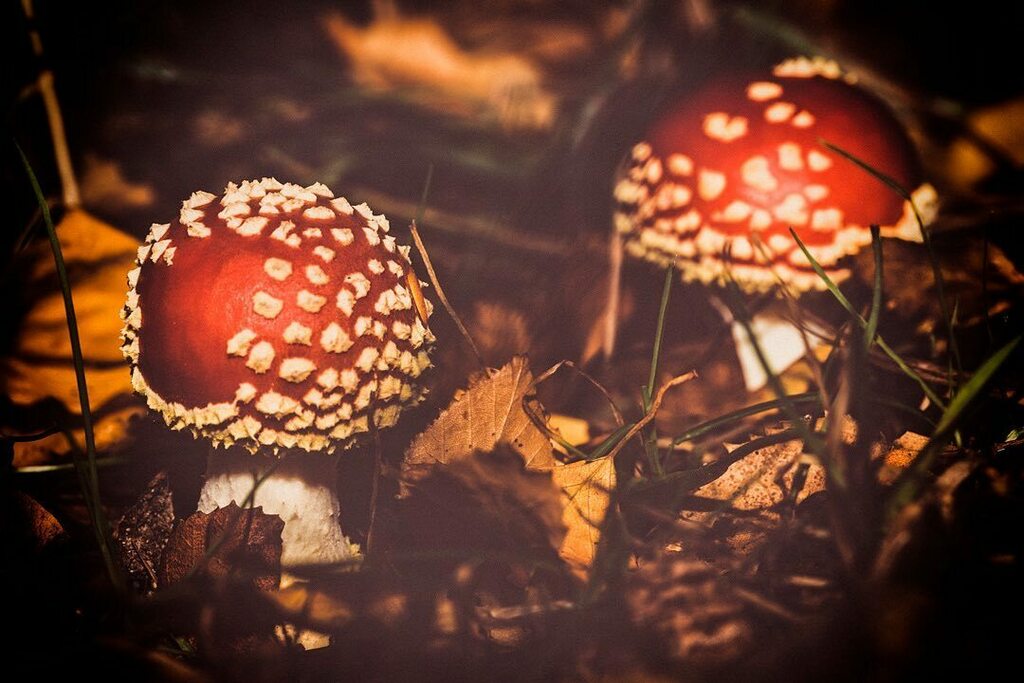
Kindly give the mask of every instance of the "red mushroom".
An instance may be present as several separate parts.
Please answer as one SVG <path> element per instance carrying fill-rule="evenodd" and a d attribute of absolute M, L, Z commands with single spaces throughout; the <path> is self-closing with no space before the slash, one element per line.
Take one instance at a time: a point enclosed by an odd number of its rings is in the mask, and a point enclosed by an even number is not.
<path fill-rule="evenodd" d="M 790 234 L 791 226 L 832 280 L 840 282 L 851 274 L 842 260 L 871 243 L 869 225 L 880 224 L 882 235 L 920 242 L 921 236 L 911 205 L 867 173 L 819 143 L 824 139 L 916 191 L 911 194 L 926 223 L 935 215 L 935 189 L 920 181 L 915 152 L 901 124 L 881 101 L 859 87 L 833 61 L 797 57 L 776 66 L 771 74 L 755 78 L 719 80 L 670 104 L 633 148 L 615 186 L 615 227 L 628 253 L 665 266 L 676 264 L 685 281 L 720 282 L 727 267 L 738 284 L 748 292 L 772 289 L 776 275 L 799 292 L 826 288 Z M 791 324 L 779 326 L 764 319 L 754 321 L 774 369 L 780 371 L 804 354 L 803 338 Z M 762 387 L 766 377 L 741 330 L 733 327 L 749 390 Z"/>
<path fill-rule="evenodd" d="M 153 225 L 128 278 L 129 290 L 124 311 L 123 352 L 131 364 L 133 386 L 172 429 L 186 429 L 228 452 L 212 453 L 199 507 L 205 512 L 247 499 L 259 474 L 273 470 L 256 491 L 253 504 L 285 519 L 282 565 L 287 566 L 343 561 L 357 551 L 341 533 L 332 452 L 350 447 L 371 429 L 394 426 L 402 410 L 419 402 L 425 393 L 419 377 L 428 366 L 433 337 L 427 326 L 430 304 L 423 299 L 405 247 L 397 245 L 384 216 L 374 215 L 365 203 L 354 207 L 319 183 L 307 187 L 266 179 L 229 184 L 221 196 L 199 191 L 183 202 L 177 221 Z"/>
<path fill-rule="evenodd" d="M 624 235 L 628 253 L 662 264 L 677 263 L 685 280 L 715 281 L 723 277 L 725 245 L 730 246 L 732 276 L 747 290 L 766 290 L 775 282 L 768 265 L 799 291 L 825 288 L 788 232 L 792 226 L 820 265 L 838 282 L 850 275 L 840 260 L 870 244 L 869 224 L 882 225 L 882 235 L 917 241 L 921 238 L 910 205 L 871 176 L 820 144 L 821 138 L 845 150 L 909 188 L 927 221 L 934 213 L 935 194 L 930 185 L 920 185 L 915 152 L 902 126 L 882 102 L 858 87 L 831 60 L 799 58 L 783 62 L 764 78 L 718 81 L 670 105 L 635 147 L 615 187 L 617 231 Z"/>

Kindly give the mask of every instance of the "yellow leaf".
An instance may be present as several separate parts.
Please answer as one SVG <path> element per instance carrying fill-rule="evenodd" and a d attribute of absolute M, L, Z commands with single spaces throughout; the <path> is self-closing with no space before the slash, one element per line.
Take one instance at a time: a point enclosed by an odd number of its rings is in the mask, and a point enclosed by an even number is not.
<path fill-rule="evenodd" d="M 467 390 L 458 395 L 449 406 L 428 428 L 415 439 L 408 449 L 403 469 L 407 474 L 413 470 L 438 464 L 447 464 L 467 457 L 475 451 L 490 452 L 500 443 L 506 443 L 521 456 L 528 470 L 547 470 L 555 463 L 552 448 L 547 437 L 533 423 L 522 408 L 523 399 L 531 390 L 533 378 L 524 356 L 516 356 L 502 368 L 486 376 L 476 378 Z"/>
<path fill-rule="evenodd" d="M 101 415 L 95 427 L 106 447 L 116 443 L 124 436 L 125 410 L 102 415 L 103 408 L 119 398 L 131 394 L 129 374 L 121 356 L 119 336 L 122 325 L 119 315 L 126 295 L 126 273 L 133 267 L 138 241 L 84 212 L 70 211 L 56 228 L 71 281 L 92 409 Z M 26 409 L 54 398 L 71 414 L 81 414 L 63 301 L 49 244 L 41 239 L 25 254 L 19 295 L 4 303 L 18 316 L 16 337 L 8 355 L 0 359 L 3 370 L 0 388 L 15 406 Z M 19 466 L 45 463 L 49 454 L 64 454 L 69 450 L 65 439 L 51 437 L 47 442 L 17 444 L 15 463 Z M 24 425 L 9 425 L 14 432 L 23 429 Z"/>
<path fill-rule="evenodd" d="M 562 489 L 564 507 L 562 521 L 568 530 L 559 551 L 560 556 L 577 572 L 584 572 L 593 563 L 602 525 L 608 509 L 611 492 L 616 484 L 614 464 L 610 458 L 605 457 L 596 460 L 576 462 L 566 465 L 556 464 L 551 471 L 554 482 Z"/>

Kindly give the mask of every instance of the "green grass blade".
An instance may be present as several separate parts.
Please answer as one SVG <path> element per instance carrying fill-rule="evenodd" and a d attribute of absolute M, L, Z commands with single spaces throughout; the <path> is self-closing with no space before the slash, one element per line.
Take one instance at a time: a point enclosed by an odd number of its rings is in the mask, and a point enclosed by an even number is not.
<path fill-rule="evenodd" d="M 962 363 L 957 341 L 954 334 L 955 325 L 946 299 L 944 281 L 938 259 L 931 241 L 931 237 L 915 204 L 909 191 L 893 178 L 880 171 L 861 159 L 837 146 L 819 138 L 819 142 L 824 146 L 850 161 L 882 182 L 892 189 L 910 204 L 927 250 L 935 281 L 940 306 L 949 338 L 949 345 L 952 358 L 958 373 L 963 373 Z M 951 380 L 950 386 L 955 387 Z"/>
<path fill-rule="evenodd" d="M 871 233 L 873 254 L 874 258 L 874 276 L 872 298 L 872 303 L 865 331 L 865 347 L 869 349 L 876 337 L 881 308 L 883 291 L 883 260 L 882 245 L 880 237 L 880 228 L 877 224 L 870 227 Z"/>
<path fill-rule="evenodd" d="M 773 399 L 755 404 L 706 421 L 695 426 L 672 440 L 672 448 L 684 443 L 690 441 L 749 416 L 770 410 L 782 408 L 787 402 L 793 405 L 820 405 L 820 394 L 816 391 L 790 395 L 782 399 Z"/>
<path fill-rule="evenodd" d="M 949 441 L 966 411 L 976 400 L 987 383 L 1020 344 L 1022 337 L 1018 336 L 991 355 L 954 396 L 949 405 L 944 411 L 932 436 L 922 450 L 912 468 L 905 472 L 893 496 L 891 511 L 899 510 L 916 496 L 921 484 L 936 455 Z"/>
<path fill-rule="evenodd" d="M 124 585 L 121 575 L 114 561 L 114 554 L 110 538 L 108 521 L 103 513 L 97 473 L 95 437 L 84 367 L 84 358 L 81 346 L 71 288 L 60 244 L 47 202 L 29 161 L 21 147 L 15 143 L 41 212 L 52 250 L 63 299 L 82 416 L 85 439 L 85 452 L 87 464 L 83 479 L 83 493 L 90 515 L 94 532 L 112 585 L 120 590 Z"/>
<path fill-rule="evenodd" d="M 644 395 L 644 410 L 649 410 L 657 379 L 657 373 L 664 330 L 664 323 L 672 285 L 675 273 L 674 268 L 670 266 L 666 272 L 659 308 L 659 312 L 656 327 L 649 378 Z"/>
<path fill-rule="evenodd" d="M 810 263 L 812 267 L 826 285 L 828 289 L 843 307 L 863 329 L 867 329 L 868 323 L 861 314 L 857 312 L 820 265 L 791 226 L 790 231 L 793 238 Z M 945 410 L 945 404 L 919 374 L 915 371 L 886 343 L 882 336 L 876 334 L 874 340 L 879 347 L 897 366 L 902 372 L 917 383 L 929 400 L 941 409 Z"/>

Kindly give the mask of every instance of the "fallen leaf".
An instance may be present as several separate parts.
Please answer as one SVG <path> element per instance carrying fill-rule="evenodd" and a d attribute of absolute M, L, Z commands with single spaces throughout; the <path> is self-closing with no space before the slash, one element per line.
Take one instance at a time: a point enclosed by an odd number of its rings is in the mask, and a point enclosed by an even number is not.
<path fill-rule="evenodd" d="M 903 434 L 895 441 L 884 455 L 884 459 L 878 473 L 879 481 L 886 486 L 894 483 L 898 476 L 912 464 L 928 441 L 928 437 L 908 431 Z"/>
<path fill-rule="evenodd" d="M 32 497 L 18 491 L 12 490 L 3 495 L 0 519 L 0 538 L 3 542 L 3 547 L 16 558 L 22 553 L 33 555 L 39 553 L 52 543 L 66 535 L 62 525 L 54 516 Z"/>
<path fill-rule="evenodd" d="M 174 519 L 172 495 L 166 474 L 161 472 L 149 482 L 144 492 L 124 513 L 113 531 L 113 536 L 119 547 L 122 565 L 134 587 L 141 593 L 148 594 L 157 588 L 157 569 L 160 565 L 161 556 L 173 529 Z"/>
<path fill-rule="evenodd" d="M 132 209 L 151 206 L 155 199 L 155 192 L 150 185 L 132 182 L 125 177 L 119 163 L 113 160 L 102 158 L 94 154 L 85 154 L 81 183 L 81 191 L 83 199 L 87 205 L 102 206 L 108 210 L 115 209 Z"/>
<path fill-rule="evenodd" d="M 365 87 L 383 91 L 399 89 L 418 91 L 414 94 L 425 104 L 442 110 L 447 114 L 461 114 L 467 118 L 479 117 L 481 113 L 499 120 L 504 127 L 512 129 L 546 129 L 553 123 L 558 100 L 545 86 L 539 69 L 531 62 L 513 53 L 494 54 L 481 51 L 468 51 L 456 43 L 442 27 L 432 20 L 394 16 L 380 17 L 364 28 L 356 25 L 336 11 L 324 16 L 323 25 L 328 35 L 348 61 L 354 81 Z"/>
<path fill-rule="evenodd" d="M 568 531 L 559 549 L 559 555 L 577 572 L 584 572 L 593 562 L 600 537 L 601 527 L 608 509 L 611 493 L 614 489 L 616 480 L 614 462 L 606 457 L 590 461 L 581 461 L 565 465 L 557 464 L 551 470 L 553 481 L 563 490 L 562 500 L 563 506 L 562 521 Z"/>
<path fill-rule="evenodd" d="M 118 314 L 125 302 L 126 274 L 133 266 L 138 241 L 82 211 L 70 211 L 56 227 L 73 291 L 91 405 L 98 418 L 95 426 L 106 448 L 124 439 L 127 416 L 115 402 L 131 395 L 130 377 L 121 355 L 119 336 L 122 324 Z M 14 289 L 25 294 L 6 298 L 2 315 L 17 332 L 12 348 L 0 361 L 0 388 L 19 415 L 13 431 L 26 428 L 34 419 L 44 429 L 57 417 L 45 402 L 56 400 L 67 415 L 80 416 L 80 407 L 63 302 L 48 241 L 39 239 L 16 266 L 21 280 Z M 52 437 L 44 443 L 18 443 L 15 449 L 15 466 L 38 465 L 68 453 L 69 446 L 63 437 Z M 71 427 L 82 443 L 80 426 L 71 423 Z"/>
<path fill-rule="evenodd" d="M 527 416 L 522 406 L 524 396 L 530 395 L 533 378 L 524 356 L 516 356 L 501 369 L 473 380 L 467 390 L 461 392 L 430 426 L 414 440 L 407 451 L 403 467 L 403 476 L 407 479 L 414 477 L 417 471 L 439 464 L 449 464 L 469 456 L 475 451 L 490 452 L 500 443 L 506 443 L 521 456 L 527 468 L 533 470 L 548 470 L 555 463 L 552 447 L 548 439 Z"/>
<path fill-rule="evenodd" d="M 158 582 L 161 587 L 170 586 L 183 580 L 193 573 L 214 578 L 222 578 L 243 571 L 254 589 L 268 591 L 277 589 L 280 581 L 280 559 L 284 522 L 279 516 L 264 514 L 261 508 L 241 509 L 234 503 L 210 513 L 195 512 L 176 526 L 167 543 L 158 573 Z"/>

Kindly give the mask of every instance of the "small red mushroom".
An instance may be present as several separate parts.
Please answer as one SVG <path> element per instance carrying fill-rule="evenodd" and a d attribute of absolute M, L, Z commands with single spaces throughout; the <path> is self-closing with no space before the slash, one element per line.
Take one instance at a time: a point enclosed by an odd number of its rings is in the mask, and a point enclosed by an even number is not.
<path fill-rule="evenodd" d="M 799 291 L 825 288 L 788 232 L 792 226 L 820 265 L 838 282 L 850 275 L 840 260 L 870 244 L 870 224 L 881 225 L 883 235 L 918 241 L 921 235 L 909 204 L 870 175 L 820 144 L 821 138 L 858 157 L 910 189 L 926 220 L 934 214 L 935 192 L 929 184 L 921 185 L 915 152 L 901 124 L 881 101 L 857 86 L 832 60 L 799 58 L 783 62 L 765 77 L 717 80 L 697 92 L 671 103 L 634 147 L 615 187 L 617 231 L 623 235 L 628 253 L 664 265 L 675 262 L 686 280 L 719 281 L 725 270 L 724 253 L 728 244 L 732 276 L 747 290 L 767 290 L 776 282 L 768 267 Z"/>
<path fill-rule="evenodd" d="M 771 73 L 752 78 L 716 80 L 696 92 L 670 103 L 635 145 L 615 184 L 615 228 L 629 254 L 666 266 L 674 263 L 686 281 L 721 282 L 727 268 L 740 287 L 749 292 L 771 290 L 778 276 L 799 293 L 826 287 L 790 234 L 791 227 L 832 280 L 839 283 L 851 274 L 843 260 L 871 243 L 870 224 L 880 225 L 882 235 L 920 242 L 921 235 L 911 204 L 854 164 L 822 145 L 822 139 L 848 152 L 908 188 L 926 224 L 935 216 L 936 196 L 932 186 L 921 183 L 915 151 L 903 127 L 884 103 L 858 86 L 832 60 L 799 58 L 780 63 Z M 774 370 L 780 371 L 804 354 L 803 338 L 791 324 L 754 320 Z M 742 331 L 733 326 L 749 390 L 762 387 L 766 377 Z M 616 308 L 614 293 L 609 302 L 609 321 Z M 610 332 L 604 347 L 609 354 L 614 340 Z"/>
<path fill-rule="evenodd" d="M 409 258 L 409 247 L 397 245 L 386 219 L 362 204 L 354 206 L 319 183 L 305 187 L 266 178 L 228 185 L 221 196 L 199 191 L 184 201 L 177 220 L 153 226 L 138 252 L 137 267 L 128 274 L 129 291 L 124 309 L 123 352 L 131 365 L 133 386 L 173 430 L 188 429 L 227 453 L 212 453 L 198 508 L 204 512 L 247 500 L 258 474 L 273 470 L 256 491 L 253 504 L 284 518 L 283 566 L 338 562 L 358 551 L 342 534 L 334 482 L 334 451 L 351 447 L 373 427 L 381 429 L 394 425 L 403 409 L 419 402 L 425 394 L 420 375 L 427 368 L 434 338 L 427 326 L 431 305 L 422 298 Z"/>

